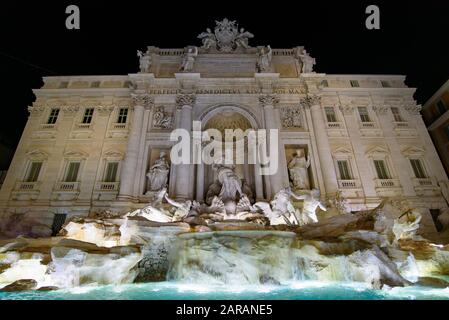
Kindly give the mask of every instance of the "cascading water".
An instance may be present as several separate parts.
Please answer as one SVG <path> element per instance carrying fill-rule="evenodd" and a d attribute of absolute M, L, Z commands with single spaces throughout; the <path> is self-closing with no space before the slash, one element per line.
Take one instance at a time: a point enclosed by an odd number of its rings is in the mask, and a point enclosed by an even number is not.
<path fill-rule="evenodd" d="M 273 284 L 292 280 L 297 273 L 295 261 L 292 251 L 292 245 L 296 235 L 290 232 L 268 231 L 224 231 L 197 233 L 188 233 L 179 235 L 177 244 L 170 256 L 170 266 L 167 279 L 192 283 L 241 285 L 271 283 Z"/>

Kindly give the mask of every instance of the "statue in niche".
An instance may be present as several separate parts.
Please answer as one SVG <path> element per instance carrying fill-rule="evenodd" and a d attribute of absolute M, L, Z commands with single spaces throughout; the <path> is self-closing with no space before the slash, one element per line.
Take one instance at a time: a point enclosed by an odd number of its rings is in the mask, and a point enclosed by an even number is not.
<path fill-rule="evenodd" d="M 242 183 L 240 179 L 235 172 L 235 166 L 225 164 L 224 157 L 212 165 L 212 167 L 217 173 L 217 179 L 221 185 L 221 189 L 219 194 L 219 198 L 220 198 L 225 202 L 229 200 L 236 201 L 243 195 L 242 188 Z"/>
<path fill-rule="evenodd" d="M 314 223 L 319 222 L 316 215 L 316 211 L 318 207 L 323 211 L 327 211 L 327 208 L 320 201 L 320 190 L 316 189 L 311 190 L 311 191 L 297 197 L 297 199 L 301 199 L 304 200 L 303 208 L 300 215 L 299 224 L 301 225 L 305 225 L 310 223 Z"/>
<path fill-rule="evenodd" d="M 146 176 L 149 181 L 149 192 L 155 192 L 160 191 L 167 186 L 169 170 L 170 170 L 169 164 L 164 156 L 166 156 L 165 152 L 161 152 L 160 157 L 150 168 Z"/>
<path fill-rule="evenodd" d="M 267 48 L 260 48 L 259 52 L 258 53 L 258 60 L 256 64 L 257 71 L 260 73 L 261 72 L 265 72 L 270 71 L 272 58 L 272 50 L 270 46 L 268 44 Z"/>
<path fill-rule="evenodd" d="M 205 30 L 208 32 L 204 32 L 199 35 L 198 34 L 198 38 L 202 40 L 203 46 L 204 49 L 208 50 L 211 48 L 212 48 L 216 47 L 217 43 L 216 37 L 209 27 Z"/>
<path fill-rule="evenodd" d="M 310 157 L 306 158 L 304 154 L 304 149 L 298 149 L 294 157 L 288 165 L 288 170 L 289 168 L 290 175 L 294 189 L 305 190 L 310 190 L 310 185 L 308 173 L 308 169 L 310 166 Z"/>
<path fill-rule="evenodd" d="M 169 129 L 172 127 L 173 117 L 169 114 L 168 114 L 164 111 L 163 107 L 157 107 L 154 112 L 153 119 L 153 126 L 154 128 L 165 129 Z"/>
<path fill-rule="evenodd" d="M 180 70 L 184 72 L 189 72 L 193 71 L 194 65 L 195 60 L 198 54 L 198 48 L 196 47 L 189 47 L 183 58 L 183 60 L 181 64 Z"/>
<path fill-rule="evenodd" d="M 299 57 L 302 63 L 302 73 L 312 73 L 313 71 L 313 67 L 316 63 L 316 60 L 309 55 L 306 50 L 303 50 L 302 54 L 298 54 Z"/>
<path fill-rule="evenodd" d="M 140 72 L 143 73 L 149 73 L 149 72 L 151 65 L 151 57 L 149 53 L 148 52 L 144 53 L 142 51 L 138 50 L 137 53 L 138 58 L 139 56 Z"/>

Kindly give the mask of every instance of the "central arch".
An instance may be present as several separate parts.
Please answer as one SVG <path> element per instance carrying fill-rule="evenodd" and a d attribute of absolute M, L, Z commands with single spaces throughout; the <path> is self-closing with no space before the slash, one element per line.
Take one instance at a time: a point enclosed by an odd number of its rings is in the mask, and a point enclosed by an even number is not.
<path fill-rule="evenodd" d="M 256 130 L 260 128 L 259 124 L 253 113 L 246 108 L 241 106 L 230 104 L 220 104 L 207 108 L 198 118 L 201 122 L 201 127 L 203 131 L 209 129 L 216 129 L 222 133 L 223 137 L 225 129 L 240 129 L 244 132 L 249 129 Z M 242 180 L 246 186 L 248 191 L 253 199 L 260 199 L 264 198 L 264 181 L 263 177 L 257 174 L 258 170 L 258 165 L 248 163 L 247 157 L 245 154 L 245 164 L 236 164 L 236 173 Z M 204 201 L 209 187 L 215 182 L 216 177 L 210 165 L 201 164 L 196 166 L 196 197 L 197 201 Z"/>

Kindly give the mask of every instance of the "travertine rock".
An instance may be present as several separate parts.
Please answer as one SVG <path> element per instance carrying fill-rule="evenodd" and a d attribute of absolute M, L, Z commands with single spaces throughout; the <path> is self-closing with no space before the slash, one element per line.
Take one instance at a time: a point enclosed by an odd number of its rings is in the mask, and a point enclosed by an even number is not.
<path fill-rule="evenodd" d="M 27 291 L 35 289 L 37 285 L 37 281 L 33 279 L 24 279 L 22 280 L 18 280 L 0 289 L 0 291 L 7 292 L 12 292 Z"/>

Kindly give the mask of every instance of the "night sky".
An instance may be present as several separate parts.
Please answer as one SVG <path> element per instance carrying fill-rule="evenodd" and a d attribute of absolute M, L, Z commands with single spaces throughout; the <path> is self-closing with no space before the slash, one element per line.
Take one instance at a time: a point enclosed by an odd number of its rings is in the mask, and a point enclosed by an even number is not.
<path fill-rule="evenodd" d="M 201 45 L 201 41 L 195 37 L 209 27 L 213 29 L 216 21 L 227 17 L 255 35 L 250 42 L 251 46 L 270 45 L 274 48 L 289 48 L 303 45 L 317 61 L 316 71 L 331 74 L 402 74 L 407 76 L 407 85 L 419 88 L 415 97 L 422 105 L 449 77 L 449 1 L 421 1 L 417 4 L 406 1 L 373 2 L 353 1 L 333 1 L 326 2 L 297 0 L 292 2 L 268 1 L 185 1 L 181 3 L 161 0 L 143 1 L 88 1 L 38 1 L 20 4 L 15 1 L 2 1 L 0 8 L 0 78 L 2 123 L 0 127 L 0 140 L 7 141 L 13 145 L 17 143 L 27 119 L 27 106 L 31 105 L 35 98 L 30 89 L 42 86 L 42 76 L 63 75 L 100 75 L 136 73 L 138 68 L 137 49 L 144 49 L 149 45 L 165 48 L 180 48 L 190 45 Z M 81 12 L 81 30 L 66 30 L 65 25 L 65 7 L 70 4 L 78 4 Z M 380 6 L 381 20 L 381 29 L 372 31 L 365 29 L 365 9 L 370 3 Z"/>

